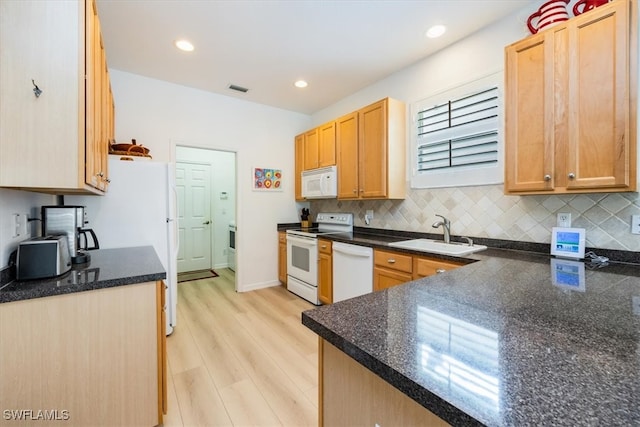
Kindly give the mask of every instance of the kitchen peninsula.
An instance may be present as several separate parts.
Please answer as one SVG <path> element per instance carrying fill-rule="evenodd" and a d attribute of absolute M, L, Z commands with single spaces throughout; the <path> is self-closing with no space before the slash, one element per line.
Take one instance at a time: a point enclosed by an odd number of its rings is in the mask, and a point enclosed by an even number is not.
<path fill-rule="evenodd" d="M 389 419 L 408 424 L 434 424 L 508 426 L 535 425 L 637 425 L 640 421 L 640 265 L 612 263 L 604 267 L 573 261 L 559 261 L 543 254 L 497 249 L 490 249 L 467 257 L 476 261 L 451 271 L 305 312 L 301 315 L 303 323 L 320 336 L 320 425 L 389 425 Z M 388 385 L 399 398 L 380 388 Z M 399 404 L 408 409 L 392 411 Z"/>
<path fill-rule="evenodd" d="M 78 265 L 66 274 L 53 279 L 23 282 L 10 282 L 0 287 L 0 410 L 0 426 L 62 423 L 66 426 L 153 425 L 161 424 L 166 400 L 164 285 L 165 271 L 153 247 L 140 247 L 91 251 L 91 263 Z"/>

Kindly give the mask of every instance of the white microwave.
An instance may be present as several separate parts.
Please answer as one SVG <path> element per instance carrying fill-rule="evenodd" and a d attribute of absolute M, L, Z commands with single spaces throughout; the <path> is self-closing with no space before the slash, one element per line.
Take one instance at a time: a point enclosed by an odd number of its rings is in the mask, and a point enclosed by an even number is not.
<path fill-rule="evenodd" d="M 302 196 L 307 199 L 330 198 L 337 198 L 337 166 L 330 166 L 328 167 L 302 171 Z"/>

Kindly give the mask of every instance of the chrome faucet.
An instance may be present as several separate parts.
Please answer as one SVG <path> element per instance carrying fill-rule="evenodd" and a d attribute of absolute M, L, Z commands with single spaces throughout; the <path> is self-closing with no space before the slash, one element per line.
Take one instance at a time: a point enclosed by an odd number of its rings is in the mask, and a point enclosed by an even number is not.
<path fill-rule="evenodd" d="M 446 243 L 450 243 L 450 221 L 442 215 L 437 215 L 436 213 L 436 216 L 442 218 L 442 220 L 441 221 L 437 221 L 433 224 L 432 225 L 433 228 L 437 228 L 441 226 L 443 227 L 444 237 L 444 242 Z"/>

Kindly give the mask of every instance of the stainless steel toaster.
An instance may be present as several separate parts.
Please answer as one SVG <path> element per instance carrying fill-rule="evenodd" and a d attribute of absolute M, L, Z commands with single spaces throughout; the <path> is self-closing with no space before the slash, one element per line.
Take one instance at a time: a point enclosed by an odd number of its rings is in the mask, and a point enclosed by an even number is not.
<path fill-rule="evenodd" d="M 71 269 L 71 258 L 68 243 L 68 239 L 66 235 L 53 235 L 29 239 L 19 243 L 16 256 L 16 280 L 28 280 L 48 278 L 58 276 L 65 273 Z"/>

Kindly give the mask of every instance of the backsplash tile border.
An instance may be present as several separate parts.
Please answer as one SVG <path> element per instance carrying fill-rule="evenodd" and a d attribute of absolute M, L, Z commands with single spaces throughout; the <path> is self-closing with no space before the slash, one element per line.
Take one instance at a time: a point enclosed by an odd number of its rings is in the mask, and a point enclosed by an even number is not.
<path fill-rule="evenodd" d="M 451 235 L 550 244 L 551 229 L 556 223 L 557 214 L 561 212 L 571 213 L 572 226 L 586 228 L 587 247 L 627 251 L 640 251 L 640 235 L 630 234 L 631 214 L 640 214 L 640 195 L 636 193 L 597 193 L 593 194 L 516 196 L 503 194 L 503 185 L 488 185 L 456 188 L 408 189 L 405 200 L 315 200 L 310 202 L 312 215 L 322 212 L 352 212 L 354 216 L 354 225 L 358 227 L 431 233 L 436 232 L 430 225 L 438 219 L 435 214 L 445 215 L 451 222 Z M 367 209 L 374 210 L 374 218 L 368 226 L 364 222 L 364 214 Z"/>

